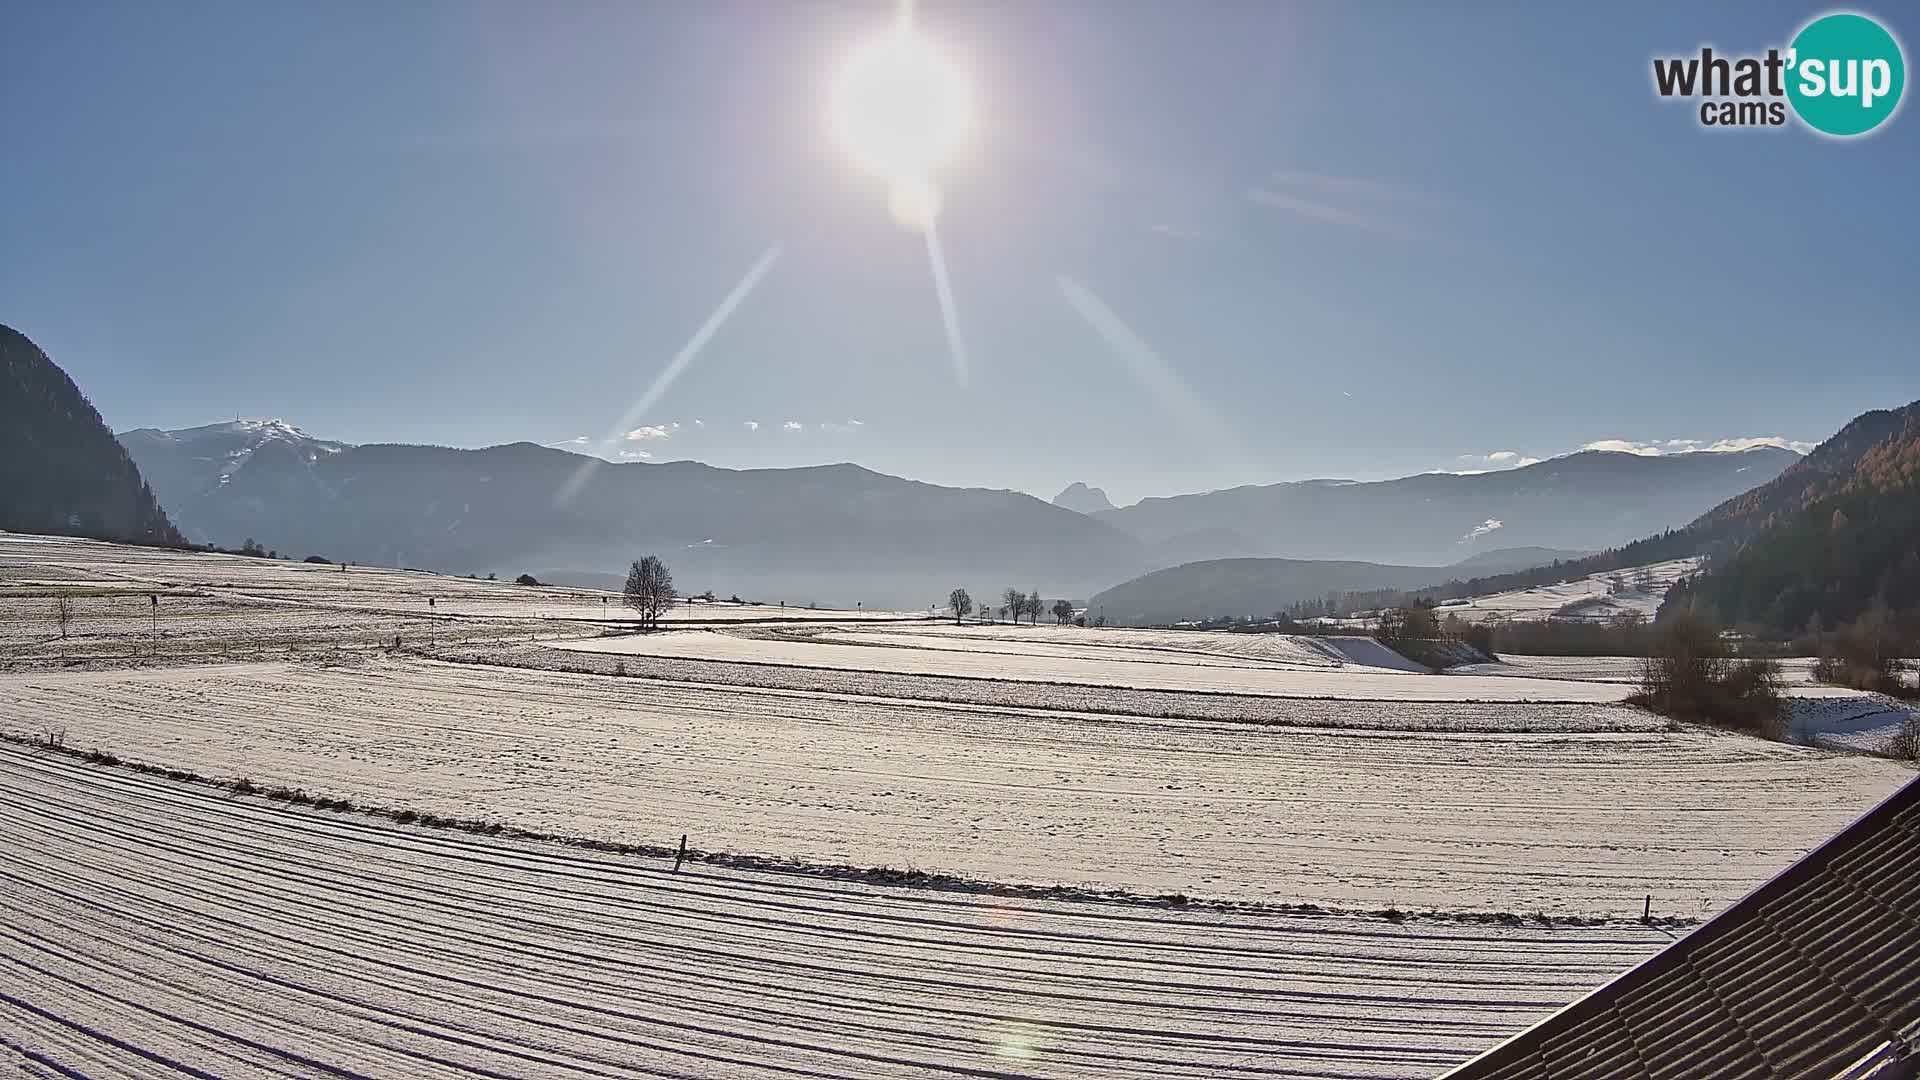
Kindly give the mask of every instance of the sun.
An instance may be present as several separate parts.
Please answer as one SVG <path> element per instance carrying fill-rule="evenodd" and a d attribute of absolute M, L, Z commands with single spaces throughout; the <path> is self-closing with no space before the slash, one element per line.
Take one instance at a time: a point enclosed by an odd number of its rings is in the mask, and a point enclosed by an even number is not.
<path fill-rule="evenodd" d="M 973 133 L 975 114 L 972 85 L 962 68 L 916 33 L 910 24 L 902 22 L 856 48 L 833 77 L 829 92 L 828 127 L 834 142 L 859 167 L 888 183 L 890 207 L 903 224 L 927 227 L 940 206 L 933 175 L 965 148 Z"/>

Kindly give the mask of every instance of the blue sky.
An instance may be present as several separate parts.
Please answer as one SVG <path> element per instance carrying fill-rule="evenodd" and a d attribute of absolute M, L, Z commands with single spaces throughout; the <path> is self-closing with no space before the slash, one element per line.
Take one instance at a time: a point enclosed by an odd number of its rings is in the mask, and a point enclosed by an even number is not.
<path fill-rule="evenodd" d="M 854 171 L 823 134 L 826 81 L 847 49 L 892 16 L 879 2 L 126 4 L 13 0 L 1 8 L 0 319 L 30 335 L 75 377 L 116 429 L 280 415 L 326 438 L 477 445 L 604 436 L 766 251 L 780 256 L 655 406 L 624 430 L 661 429 L 620 449 L 741 467 L 845 461 L 940 483 L 1052 492 L 1073 479 L 1106 487 L 1117 499 L 1314 476 L 1378 477 L 1474 465 L 1494 450 L 1541 458 L 1599 440 L 1820 439 L 1859 411 L 1920 398 L 1915 295 L 1920 122 L 1909 108 L 1875 136 L 1842 144 L 1799 129 L 1705 132 L 1687 105 L 1653 98 L 1650 56 L 1780 45 L 1819 8 L 1806 5 L 1594 5 L 921 3 L 918 24 L 972 72 L 982 117 L 973 147 L 944 175 L 940 227 L 972 378 L 957 386 L 921 237 L 892 223 L 881 186 Z M 1885 8 L 1891 29 L 1913 42 L 1907 11 Z"/>

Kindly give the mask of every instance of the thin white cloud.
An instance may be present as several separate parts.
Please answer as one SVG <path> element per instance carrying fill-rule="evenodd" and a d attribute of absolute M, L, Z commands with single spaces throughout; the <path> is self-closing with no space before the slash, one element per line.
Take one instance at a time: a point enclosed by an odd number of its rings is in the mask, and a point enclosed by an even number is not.
<path fill-rule="evenodd" d="M 837 433 L 852 433 L 864 426 L 864 422 L 858 419 L 850 419 L 843 423 L 828 422 L 818 425 L 822 431 Z"/>
<path fill-rule="evenodd" d="M 1747 450 L 1765 446 L 1792 450 L 1803 455 L 1814 449 L 1817 443 L 1804 440 L 1790 440 L 1780 436 L 1751 436 L 1719 440 L 1703 449 L 1712 452 L 1723 452 Z"/>
<path fill-rule="evenodd" d="M 790 432 L 798 432 L 804 430 L 804 425 L 798 421 L 792 420 L 782 423 L 782 430 Z"/>
<path fill-rule="evenodd" d="M 643 450 L 633 450 L 623 449 L 618 452 L 618 457 L 623 460 L 649 460 L 654 456 L 651 452 Z"/>
<path fill-rule="evenodd" d="M 1147 227 L 1149 232 L 1177 240 L 1191 241 L 1200 239 L 1200 234 L 1195 230 L 1174 224 L 1164 223 L 1154 223 Z"/>
<path fill-rule="evenodd" d="M 1361 211 L 1346 209 L 1323 202 L 1265 188 L 1248 188 L 1246 198 L 1255 204 L 1286 210 L 1323 223 L 1355 228 L 1378 233 L 1390 233 L 1396 231 L 1395 226 L 1382 219 Z"/>
<path fill-rule="evenodd" d="M 612 426 L 602 445 L 602 452 L 618 443 L 620 432 L 628 430 L 653 407 L 778 260 L 782 249 L 776 244 L 764 253 L 641 395 Z M 563 505 L 582 489 L 591 477 L 596 462 L 590 459 L 582 463 L 555 494 L 555 505 Z"/>
<path fill-rule="evenodd" d="M 1595 451 L 1634 454 L 1644 456 L 1662 456 L 1672 451 L 1681 440 L 1651 441 L 1646 442 L 1618 439 L 1602 439 L 1583 444 L 1580 449 L 1584 451 Z"/>
<path fill-rule="evenodd" d="M 592 440 L 587 435 L 580 435 L 573 438 L 543 445 L 552 448 L 584 447 L 590 444 Z"/>
<path fill-rule="evenodd" d="M 696 418 L 692 422 L 693 427 L 697 429 L 704 429 L 706 426 L 703 419 Z"/>
<path fill-rule="evenodd" d="M 1168 411 L 1188 439 L 1223 461 L 1235 462 L 1240 456 L 1226 426 L 1207 405 L 1189 389 L 1174 367 L 1168 364 L 1144 339 L 1134 332 L 1118 314 L 1086 286 L 1063 274 L 1055 278 L 1063 298 L 1156 402 Z"/>
<path fill-rule="evenodd" d="M 1460 543 L 1469 543 L 1504 527 L 1503 520 L 1490 518 L 1472 529 L 1462 537 Z"/>
<path fill-rule="evenodd" d="M 744 421 L 743 426 L 750 432 L 758 430 L 761 426 L 758 421 L 752 419 Z"/>
<path fill-rule="evenodd" d="M 664 440 L 670 438 L 672 434 L 672 428 L 679 425 L 664 426 L 653 425 L 639 427 L 628 431 L 624 437 L 629 441 L 651 441 Z"/>
<path fill-rule="evenodd" d="M 1453 467 L 1436 471 L 1468 475 L 1519 468 L 1539 463 L 1541 459 L 1510 450 L 1499 450 L 1483 454 L 1463 454 L 1458 456 Z"/>
<path fill-rule="evenodd" d="M 1308 188 L 1350 196 L 1399 199 L 1419 198 L 1415 193 L 1374 179 L 1339 176 L 1296 170 L 1283 170 L 1271 171 L 1268 175 L 1272 182 L 1295 188 Z"/>
<path fill-rule="evenodd" d="M 1615 438 L 1594 440 L 1581 445 L 1577 451 L 1600 451 L 1654 457 L 1684 454 L 1736 452 L 1763 447 L 1774 447 L 1805 454 L 1814 447 L 1814 443 L 1777 436 L 1746 436 L 1712 440 L 1688 438 L 1637 440 Z M 1482 454 L 1461 454 L 1447 464 L 1434 468 L 1432 472 L 1457 475 L 1473 475 L 1515 469 L 1538 464 L 1544 459 L 1513 450 L 1496 450 Z"/>
<path fill-rule="evenodd" d="M 1763 447 L 1786 449 L 1802 454 L 1809 452 L 1817 444 L 1803 440 L 1792 440 L 1782 436 L 1747 436 L 1727 438 L 1710 441 L 1702 439 L 1631 440 L 1623 439 L 1603 439 L 1586 443 L 1580 449 L 1584 450 L 1629 453 L 1644 456 L 1662 456 L 1701 452 L 1717 453 L 1741 451 Z"/>

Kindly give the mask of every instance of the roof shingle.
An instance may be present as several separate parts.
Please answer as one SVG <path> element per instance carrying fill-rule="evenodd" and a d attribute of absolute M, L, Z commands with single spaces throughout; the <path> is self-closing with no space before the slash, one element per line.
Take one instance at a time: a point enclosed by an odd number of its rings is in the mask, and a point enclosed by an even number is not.
<path fill-rule="evenodd" d="M 1811 853 L 1652 958 L 1509 1040 L 1441 1076 L 1441 1080 L 1565 1080 L 1838 1077 L 1874 1053 L 1896 1064 L 1873 1077 L 1914 1077 L 1920 1069 L 1920 779 L 1916 779 Z"/>

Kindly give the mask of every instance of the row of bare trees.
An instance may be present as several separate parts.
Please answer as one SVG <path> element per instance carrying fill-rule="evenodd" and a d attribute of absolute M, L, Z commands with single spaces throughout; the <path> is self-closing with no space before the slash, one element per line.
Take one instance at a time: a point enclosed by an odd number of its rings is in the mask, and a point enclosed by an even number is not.
<path fill-rule="evenodd" d="M 1049 608 L 1037 590 L 1028 593 L 1009 587 L 1004 590 L 999 613 L 1002 618 L 1010 618 L 1016 621 L 1022 617 L 1029 617 L 1035 624 L 1042 613 L 1051 613 L 1058 623 L 1064 624 L 1073 618 L 1075 607 L 1066 599 L 1055 600 Z M 975 611 L 975 602 L 965 588 L 956 588 L 950 593 L 948 606 L 957 624 Z M 983 607 L 980 611 L 983 617 L 991 613 L 991 609 Z"/>

